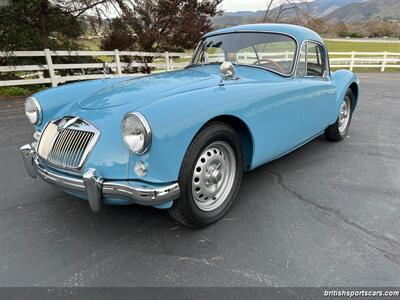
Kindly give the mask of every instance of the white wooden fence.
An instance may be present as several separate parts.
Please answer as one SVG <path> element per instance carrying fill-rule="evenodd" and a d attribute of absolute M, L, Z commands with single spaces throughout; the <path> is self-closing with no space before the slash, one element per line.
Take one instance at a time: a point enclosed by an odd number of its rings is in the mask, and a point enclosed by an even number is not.
<path fill-rule="evenodd" d="M 145 74 L 126 72 L 128 69 L 144 67 L 150 67 L 155 69 L 155 72 L 166 71 L 183 68 L 188 63 L 174 62 L 174 59 L 180 58 L 189 61 L 191 55 L 187 53 L 171 53 L 167 52 L 161 53 L 145 52 L 123 51 L 116 50 L 112 51 L 53 51 L 46 49 L 42 51 L 15 51 L 11 53 L 0 52 L 0 57 L 44 57 L 46 63 L 41 65 L 22 65 L 0 66 L 0 73 L 5 73 L 10 72 L 19 74 L 24 73 L 32 73 L 24 76 L 26 78 L 34 76 L 39 78 L 29 79 L 5 80 L 0 80 L 0 86 L 32 85 L 35 84 L 50 84 L 54 87 L 61 83 L 73 81 L 96 79 L 107 77 L 136 76 L 142 76 Z M 114 61 L 106 64 L 112 70 L 112 74 L 103 75 L 101 72 L 104 66 L 104 62 L 94 63 L 79 63 L 57 64 L 53 63 L 55 57 L 107 57 L 107 61 L 111 60 Z M 122 62 L 121 58 L 125 56 L 130 57 L 154 57 L 153 63 L 145 63 L 137 61 L 127 62 Z M 60 76 L 57 70 L 74 70 L 74 75 L 70 76 Z M 86 74 L 86 70 L 98 70 L 97 74 Z M 49 76 L 45 78 L 42 71 L 47 71 Z"/>
<path fill-rule="evenodd" d="M 379 68 L 382 73 L 388 68 L 400 68 L 400 52 L 396 53 L 392 52 L 357 52 L 354 51 L 350 52 L 330 52 L 330 62 L 332 67 L 337 68 L 349 68 L 352 72 L 354 68 Z"/>
<path fill-rule="evenodd" d="M 26 65 L 0 66 L 0 73 L 14 73 L 25 79 L 9 80 L 0 80 L 0 86 L 32 85 L 33 84 L 51 84 L 53 87 L 65 82 L 103 78 L 105 75 L 98 70 L 103 69 L 103 63 L 77 63 L 59 64 L 53 63 L 55 57 L 108 57 L 107 61 L 112 60 L 108 65 L 114 73 L 105 76 L 110 77 L 133 76 L 139 76 L 144 75 L 139 73 L 132 73 L 130 69 L 140 67 L 149 67 L 154 68 L 154 72 L 168 71 L 182 68 L 189 63 L 191 55 L 187 53 L 171 53 L 167 52 L 161 53 L 122 51 L 117 50 L 111 51 L 53 51 L 46 49 L 42 51 L 16 51 L 12 53 L 0 52 L 0 57 L 5 57 L 9 56 L 18 57 L 43 57 L 46 63 L 42 65 Z M 356 52 L 330 52 L 330 60 L 332 68 L 347 68 L 351 70 L 355 68 L 379 68 L 382 73 L 388 68 L 400 68 L 400 53 L 382 52 Z M 138 61 L 134 61 L 129 63 L 121 61 L 121 57 L 154 57 L 153 63 L 146 64 Z M 287 53 L 268 53 L 269 56 L 282 56 L 282 60 L 287 60 L 293 57 Z M 59 70 L 74 70 L 73 75 L 63 76 L 59 74 Z M 97 70 L 97 74 L 88 74 L 87 70 Z M 48 77 L 44 77 L 43 72 L 48 72 Z"/>

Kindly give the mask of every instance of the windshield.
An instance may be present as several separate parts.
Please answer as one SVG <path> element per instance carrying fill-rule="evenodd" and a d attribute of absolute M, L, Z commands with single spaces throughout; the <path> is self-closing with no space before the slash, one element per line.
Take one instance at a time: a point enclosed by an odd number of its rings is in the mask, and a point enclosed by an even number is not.
<path fill-rule="evenodd" d="M 237 33 L 222 34 L 208 37 L 201 40 L 196 49 L 193 57 L 192 64 L 206 64 L 221 63 L 228 61 L 240 65 L 255 66 L 264 68 L 280 74 L 287 75 L 291 74 L 294 66 L 296 51 L 296 43 L 294 39 L 283 34 L 273 33 L 251 32 L 235 32 Z"/>

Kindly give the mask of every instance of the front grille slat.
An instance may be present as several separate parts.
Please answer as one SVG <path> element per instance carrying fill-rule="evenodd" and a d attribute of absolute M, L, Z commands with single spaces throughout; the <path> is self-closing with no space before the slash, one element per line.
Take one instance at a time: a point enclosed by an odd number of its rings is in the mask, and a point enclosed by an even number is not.
<path fill-rule="evenodd" d="M 50 154 L 49 160 L 53 163 L 58 164 L 62 159 L 64 155 L 64 157 L 68 155 L 68 147 L 73 141 L 73 137 L 70 130 L 64 130 L 59 136 L 59 138 L 60 142 L 57 150 L 53 158 Z"/>
<path fill-rule="evenodd" d="M 88 153 L 87 148 L 90 144 L 93 145 L 92 140 L 98 131 L 91 126 L 87 126 L 83 128 L 79 126 L 74 126 L 74 128 L 66 128 L 61 131 L 53 138 L 52 147 L 46 159 L 53 165 L 56 167 L 78 170 L 81 166 L 81 162 L 85 159 L 84 155 Z M 42 134 L 45 135 L 46 131 Z"/>
<path fill-rule="evenodd" d="M 86 148 L 84 145 L 88 145 L 89 139 L 91 138 L 90 135 L 84 135 L 81 140 L 81 142 L 78 148 L 80 150 L 76 151 L 76 152 L 72 160 L 71 164 L 74 165 L 79 165 L 81 159 Z"/>
<path fill-rule="evenodd" d="M 66 130 L 64 131 L 67 131 L 66 138 L 67 140 L 68 138 L 68 142 L 63 149 L 64 149 L 65 155 L 64 162 L 63 162 L 65 166 L 68 166 L 68 158 L 72 155 L 71 150 L 71 146 L 76 140 L 78 133 L 77 131 Z"/>
<path fill-rule="evenodd" d="M 50 161 L 55 160 L 56 162 L 58 155 L 59 157 L 60 150 L 63 143 L 64 142 L 63 135 L 65 135 L 65 132 L 62 132 L 56 139 L 55 143 L 53 147 L 50 152 L 49 159 Z"/>
<path fill-rule="evenodd" d="M 70 163 L 69 165 L 70 160 L 73 155 L 74 151 L 79 140 L 79 136 L 81 135 L 81 132 L 77 131 L 73 131 L 69 133 L 69 138 L 72 142 L 68 144 L 65 148 L 66 155 L 64 161 L 65 166 L 70 167 Z"/>
<path fill-rule="evenodd" d="M 77 153 L 78 153 L 82 143 L 82 140 L 85 135 L 86 134 L 82 131 L 77 134 L 76 141 L 72 148 L 71 147 L 70 153 L 71 153 L 68 159 L 67 164 L 70 166 L 74 165 L 73 162 Z"/>

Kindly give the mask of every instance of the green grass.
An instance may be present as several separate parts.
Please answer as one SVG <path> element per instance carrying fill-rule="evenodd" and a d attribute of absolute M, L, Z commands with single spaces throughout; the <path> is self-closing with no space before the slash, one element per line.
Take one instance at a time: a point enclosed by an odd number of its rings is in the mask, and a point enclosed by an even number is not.
<path fill-rule="evenodd" d="M 377 42 L 354 42 L 325 40 L 325 44 L 326 44 L 330 52 L 349 52 L 353 51 L 358 52 L 385 52 L 383 51 L 392 52 L 400 52 L 400 42 L 387 43 L 387 42 L 383 43 Z"/>
<path fill-rule="evenodd" d="M 327 45 L 329 52 L 349 52 L 353 51 L 358 52 L 391 52 L 400 53 L 400 42 L 376 42 L 378 41 L 370 42 L 367 41 L 363 42 L 347 41 L 343 41 L 325 40 L 325 44 Z M 357 73 L 375 72 L 379 72 L 381 68 L 354 68 L 353 71 Z M 388 67 L 384 70 L 389 73 L 396 72 L 400 72 L 400 68 L 393 68 Z M 335 55 L 330 54 L 330 58 L 336 58 L 347 57 L 349 56 Z M 331 67 L 336 70 L 334 66 Z M 370 57 L 375 57 L 374 55 Z M 376 56 L 377 58 L 380 56 Z"/>

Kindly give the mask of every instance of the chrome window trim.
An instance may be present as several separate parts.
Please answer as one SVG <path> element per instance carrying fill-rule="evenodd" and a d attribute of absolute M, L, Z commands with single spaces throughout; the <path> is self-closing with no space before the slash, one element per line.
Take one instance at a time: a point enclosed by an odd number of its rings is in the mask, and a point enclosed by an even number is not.
<path fill-rule="evenodd" d="M 299 50 L 299 43 L 295 36 L 292 35 L 284 32 L 275 31 L 261 30 L 236 30 L 228 32 L 218 33 L 217 33 L 205 36 L 200 39 L 200 41 L 206 38 L 207 38 L 220 35 L 225 35 L 235 33 L 259 33 L 278 34 L 283 35 L 289 37 L 295 42 L 296 48 L 294 52 L 294 56 L 295 55 L 291 71 L 289 74 L 285 74 L 271 69 L 259 66 L 246 65 L 242 64 L 237 64 L 240 66 L 252 67 L 257 68 L 278 74 L 279 75 L 287 78 L 292 77 L 295 73 L 296 68 L 298 60 Z M 191 62 L 186 68 L 191 66 L 193 67 L 194 62 L 195 54 L 199 45 L 199 42 L 194 53 L 193 54 Z"/>
<path fill-rule="evenodd" d="M 51 167 L 55 169 L 63 171 L 67 171 L 68 173 L 79 174 L 83 172 L 82 169 L 100 136 L 100 130 L 96 128 L 96 127 L 85 120 L 79 118 L 80 124 L 75 123 L 69 126 L 68 129 L 72 129 L 78 131 L 82 131 L 91 132 L 94 134 L 92 138 L 83 152 L 82 157 L 77 167 L 73 168 L 65 166 L 66 167 L 62 167 L 49 161 L 48 159 L 43 157 L 38 153 L 38 157 L 42 162 Z M 50 123 L 57 125 L 64 119 L 68 119 L 76 118 L 73 116 L 67 116 L 60 119 L 48 121 L 43 130 L 37 145 L 37 151 L 39 151 L 40 144 L 46 130 Z M 50 149 L 53 149 L 56 139 L 61 132 L 59 132 L 52 142 Z"/>
<path fill-rule="evenodd" d="M 330 65 L 328 56 L 328 52 L 326 46 L 322 43 L 318 41 L 314 40 L 312 40 L 306 39 L 308 40 L 303 40 L 299 48 L 298 54 L 297 61 L 294 74 L 294 78 L 315 78 L 330 79 Z M 325 71 L 327 75 L 325 77 L 323 76 L 298 76 L 297 73 L 298 68 L 301 56 L 300 52 L 302 47 L 307 43 L 313 43 L 321 46 L 322 47 L 325 63 L 325 68 L 324 73 Z M 306 57 L 307 55 L 307 50 L 306 52 Z"/>

